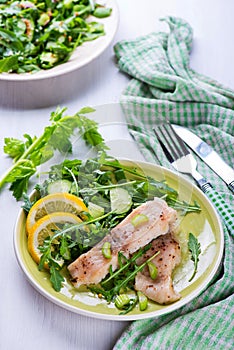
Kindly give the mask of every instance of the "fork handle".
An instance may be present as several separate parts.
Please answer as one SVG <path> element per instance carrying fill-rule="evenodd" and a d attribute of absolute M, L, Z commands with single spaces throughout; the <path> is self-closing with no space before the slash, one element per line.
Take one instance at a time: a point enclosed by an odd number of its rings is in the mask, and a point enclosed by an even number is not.
<path fill-rule="evenodd" d="M 203 179 L 203 181 L 199 181 L 198 184 L 201 189 L 207 196 L 211 201 L 216 208 L 221 217 L 221 218 L 229 231 L 233 236 L 234 234 L 234 213 L 233 209 L 230 205 L 226 203 L 223 197 L 213 188 L 211 184 Z"/>

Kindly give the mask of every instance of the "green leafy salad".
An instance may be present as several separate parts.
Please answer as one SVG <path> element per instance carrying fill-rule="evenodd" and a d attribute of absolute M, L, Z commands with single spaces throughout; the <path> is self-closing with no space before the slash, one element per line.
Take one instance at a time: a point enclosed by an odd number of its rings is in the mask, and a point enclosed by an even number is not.
<path fill-rule="evenodd" d="M 55 290 L 59 292 L 65 280 L 67 266 L 82 254 L 88 251 L 99 242 L 134 209 L 144 203 L 157 197 L 162 198 L 182 215 L 186 215 L 192 212 L 200 212 L 200 207 L 198 203 L 187 203 L 180 200 L 178 192 L 164 181 L 159 181 L 145 174 L 136 167 L 127 165 L 108 155 L 108 148 L 98 130 L 98 124 L 85 115 L 95 110 L 87 107 L 82 109 L 73 116 L 64 115 L 65 109 L 58 109 L 51 114 L 51 125 L 45 127 L 44 132 L 38 137 L 25 134 L 23 140 L 12 138 L 5 138 L 4 152 L 14 160 L 13 164 L 0 179 L 0 188 L 10 182 L 10 189 L 17 200 L 24 198 L 24 209 L 27 214 L 40 199 L 55 195 L 59 192 L 67 193 L 80 199 L 87 210 L 83 209 L 80 216 L 83 220 L 74 224 L 68 223 L 62 224 L 51 230 L 52 234 L 45 234 L 42 241 L 37 247 L 40 252 L 39 270 L 48 269 L 51 282 Z M 122 252 L 118 252 L 118 268 L 113 272 L 111 267 L 109 273 L 100 285 L 87 287 L 94 293 L 110 302 L 114 301 L 116 307 L 126 313 L 133 309 L 138 302 L 141 311 L 147 308 L 147 298 L 140 292 L 134 292 L 134 281 L 136 274 L 147 265 L 152 279 L 157 278 L 157 268 L 151 261 L 158 253 L 154 255 L 139 265 L 135 262 L 151 248 L 150 243 L 133 254 L 130 258 L 126 258 Z M 29 198 L 27 193 L 30 177 L 37 172 L 38 166 L 52 158 L 56 151 L 67 154 L 72 152 L 72 146 L 71 137 L 80 136 L 87 145 L 97 153 L 93 158 L 85 159 L 65 159 L 62 163 L 51 166 L 44 181 L 36 186 L 37 194 L 36 198 Z M 191 233 L 189 239 L 189 247 L 195 267 L 193 278 L 197 270 L 198 256 L 200 252 L 200 247 L 195 236 Z M 102 253 L 105 258 L 111 258 L 111 248 L 107 241 L 102 248 Z M 138 215 L 135 219 L 134 225 L 140 224 L 145 217 Z M 135 293 L 133 297 L 127 292 Z"/>
<path fill-rule="evenodd" d="M 111 15 L 111 9 L 100 5 L 92 0 L 50 0 L 14 1 L 0 0 L 0 72 L 17 73 L 36 72 L 43 69 L 49 69 L 68 60 L 75 49 L 79 46 L 88 41 L 94 40 L 105 34 L 104 25 L 93 19 L 107 17 Z"/>

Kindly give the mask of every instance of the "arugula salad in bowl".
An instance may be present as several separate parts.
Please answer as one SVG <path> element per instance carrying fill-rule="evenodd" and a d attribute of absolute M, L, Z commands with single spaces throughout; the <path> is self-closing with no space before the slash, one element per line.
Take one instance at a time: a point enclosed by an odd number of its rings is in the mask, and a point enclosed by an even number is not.
<path fill-rule="evenodd" d="M 54 76 L 78 67 L 92 59 L 96 54 L 98 55 L 111 41 L 115 32 L 117 23 L 116 19 L 117 13 L 115 5 L 112 0 L 108 0 L 104 3 L 91 0 L 78 0 L 46 1 L 42 0 L 20 1 L 13 0 L 11 1 L 1 1 L 0 6 L 0 34 L 1 38 L 0 61 L 0 67 L 1 79 L 16 79 L 17 75 L 19 80 L 29 78 L 34 79 L 38 79 L 42 77 Z M 107 36 L 106 39 L 98 44 L 93 46 L 91 42 Z M 80 46 L 87 46 L 89 49 L 80 55 Z M 112 21 L 112 11 L 114 8 L 113 21 L 113 26 L 106 21 L 109 17 Z M 53 69 L 63 64 L 61 69 Z M 52 73 L 47 73 L 49 69 Z M 85 54 L 86 58 L 81 56 Z M 64 64 L 69 61 L 70 63 Z"/>
<path fill-rule="evenodd" d="M 70 310 L 92 316 L 113 319 L 137 319 L 161 314 L 180 307 L 200 293 L 214 275 L 220 262 L 223 246 L 221 225 L 212 207 L 204 195 L 188 181 L 169 170 L 149 163 L 117 159 L 110 156 L 104 140 L 98 130 L 98 125 L 84 115 L 95 110 L 85 108 L 73 116 L 64 116 L 64 110 L 57 109 L 51 116 L 52 124 L 46 128 L 41 136 L 29 142 L 29 135 L 25 135 L 26 141 L 18 155 L 14 146 L 14 155 L 17 159 L 10 171 L 2 177 L 0 184 L 11 182 L 11 189 L 18 199 L 23 196 L 24 204 L 17 221 L 14 240 L 17 259 L 30 282 L 44 295 L 54 302 Z M 71 145 L 70 137 L 77 128 L 83 140 L 96 151 L 96 156 L 85 159 L 64 158 L 62 162 L 51 165 L 42 181 L 35 186 L 35 190 L 31 196 L 26 194 L 27 182 L 32 174 L 29 164 L 34 162 L 33 169 L 53 156 L 55 149 L 70 151 Z M 19 140 L 5 139 L 5 151 L 14 158 L 12 148 Z"/>

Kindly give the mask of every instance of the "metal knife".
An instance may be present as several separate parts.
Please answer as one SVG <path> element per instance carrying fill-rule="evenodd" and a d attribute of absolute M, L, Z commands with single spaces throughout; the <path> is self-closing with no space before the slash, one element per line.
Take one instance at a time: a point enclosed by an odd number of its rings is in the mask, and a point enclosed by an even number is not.
<path fill-rule="evenodd" d="M 230 190 L 234 193 L 234 170 L 226 163 L 223 160 L 218 154 L 217 152 L 213 150 L 211 146 L 210 146 L 196 135 L 192 132 L 186 128 L 177 125 L 173 125 L 173 127 L 176 132 L 180 137 L 199 157 L 219 176 L 227 185 Z"/>

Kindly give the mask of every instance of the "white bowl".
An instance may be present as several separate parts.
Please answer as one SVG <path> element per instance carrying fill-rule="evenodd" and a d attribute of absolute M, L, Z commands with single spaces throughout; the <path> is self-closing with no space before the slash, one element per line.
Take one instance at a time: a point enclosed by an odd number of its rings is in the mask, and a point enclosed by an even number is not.
<path fill-rule="evenodd" d="M 85 89 L 85 82 L 79 80 L 79 71 L 83 68 L 82 76 L 86 75 L 86 67 L 96 59 L 106 50 L 113 40 L 118 27 L 119 17 L 118 7 L 115 0 L 105 0 L 106 6 L 112 8 L 112 12 L 109 17 L 95 19 L 99 22 L 104 24 L 105 35 L 100 37 L 94 41 L 86 42 L 77 48 L 73 53 L 70 59 L 66 62 L 48 70 L 44 70 L 34 73 L 26 73 L 22 74 L 10 73 L 4 73 L 0 74 L 0 94 L 1 98 L 0 105 L 8 105 L 8 95 L 14 96 L 13 101 L 14 107 L 33 108 L 43 107 L 60 103 L 69 97 L 75 96 L 80 84 Z"/>

